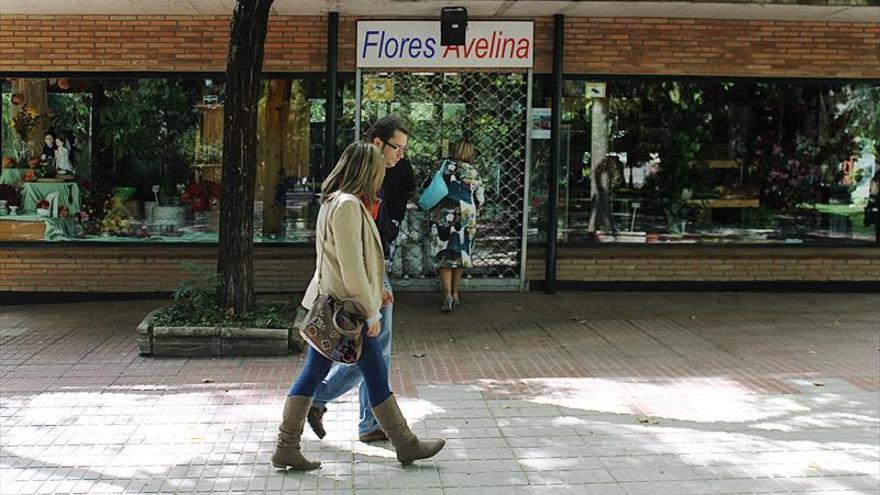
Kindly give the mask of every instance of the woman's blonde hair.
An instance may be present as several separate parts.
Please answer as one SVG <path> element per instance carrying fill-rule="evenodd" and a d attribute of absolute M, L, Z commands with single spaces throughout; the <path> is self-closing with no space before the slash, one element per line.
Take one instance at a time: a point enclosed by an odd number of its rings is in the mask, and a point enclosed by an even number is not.
<path fill-rule="evenodd" d="M 450 156 L 455 160 L 467 163 L 473 163 L 476 154 L 474 144 L 467 140 L 462 140 L 452 144 L 450 147 Z"/>
<path fill-rule="evenodd" d="M 380 151 L 370 143 L 356 142 L 346 147 L 336 165 L 322 184 L 322 201 L 326 202 L 342 192 L 352 194 L 368 202 L 372 205 L 376 200 L 385 175 L 385 160 Z"/>

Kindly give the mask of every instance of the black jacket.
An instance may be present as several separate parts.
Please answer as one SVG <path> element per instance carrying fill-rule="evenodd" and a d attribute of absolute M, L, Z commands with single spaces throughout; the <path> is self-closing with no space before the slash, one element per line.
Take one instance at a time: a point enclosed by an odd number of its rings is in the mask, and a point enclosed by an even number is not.
<path fill-rule="evenodd" d="M 399 231 L 399 225 L 404 219 L 408 202 L 414 194 L 415 188 L 415 179 L 411 164 L 404 158 L 399 161 L 396 166 L 386 169 L 385 177 L 380 195 L 382 199 L 377 225 L 381 238 L 386 259 L 390 258 L 390 247 L 397 238 Z"/>

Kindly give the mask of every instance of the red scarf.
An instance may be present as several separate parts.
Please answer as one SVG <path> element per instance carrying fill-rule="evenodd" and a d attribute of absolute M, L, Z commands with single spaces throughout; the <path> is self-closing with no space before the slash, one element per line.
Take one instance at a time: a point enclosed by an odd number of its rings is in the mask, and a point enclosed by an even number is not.
<path fill-rule="evenodd" d="M 362 202 L 368 211 L 370 211 L 372 218 L 377 222 L 379 215 L 379 210 L 381 202 L 381 198 L 376 198 L 372 201 L 368 201 L 365 197 L 361 197 Z"/>

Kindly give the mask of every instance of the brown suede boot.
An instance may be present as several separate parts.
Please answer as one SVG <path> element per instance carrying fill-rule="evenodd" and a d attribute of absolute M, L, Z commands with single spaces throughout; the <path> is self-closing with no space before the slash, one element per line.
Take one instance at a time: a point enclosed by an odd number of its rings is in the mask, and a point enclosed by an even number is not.
<path fill-rule="evenodd" d="M 312 397 L 300 396 L 288 396 L 285 403 L 282 422 L 280 426 L 275 449 L 270 462 L 275 469 L 285 470 L 289 468 L 302 471 L 312 470 L 320 467 L 320 462 L 310 461 L 303 456 L 300 449 L 300 440 L 307 414 L 312 401 Z"/>
<path fill-rule="evenodd" d="M 385 433 L 394 445 L 399 462 L 404 466 L 410 465 L 415 460 L 430 458 L 438 453 L 445 446 L 445 439 L 429 439 L 421 440 L 412 433 L 397 404 L 395 397 L 392 395 L 379 405 L 373 408 L 373 412 Z"/>
<path fill-rule="evenodd" d="M 322 419 L 327 410 L 327 407 L 316 408 L 318 407 L 310 407 L 308 412 L 307 419 L 309 425 L 318 438 L 323 439 L 326 435 L 326 431 L 323 425 Z"/>
<path fill-rule="evenodd" d="M 388 437 L 382 429 L 383 428 L 378 428 L 374 430 L 365 434 L 359 435 L 359 441 L 365 443 L 370 443 L 375 442 L 384 441 L 388 440 Z"/>

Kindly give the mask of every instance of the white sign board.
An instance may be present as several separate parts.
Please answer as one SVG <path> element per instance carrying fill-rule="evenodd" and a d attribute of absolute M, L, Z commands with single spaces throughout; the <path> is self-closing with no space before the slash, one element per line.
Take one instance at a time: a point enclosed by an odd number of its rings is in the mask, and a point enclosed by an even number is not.
<path fill-rule="evenodd" d="M 434 21 L 358 21 L 357 46 L 357 67 L 362 68 L 532 68 L 534 52 L 533 21 L 496 22 L 492 21 L 468 21 L 465 46 L 440 46 L 440 20 Z"/>
<path fill-rule="evenodd" d="M 552 113 L 550 108 L 532 108 L 531 119 L 532 119 L 531 136 L 532 139 L 550 139 L 551 135 L 551 119 Z"/>
<path fill-rule="evenodd" d="M 605 98 L 606 94 L 606 83 L 602 82 L 587 82 L 585 85 L 585 93 L 588 98 Z"/>

